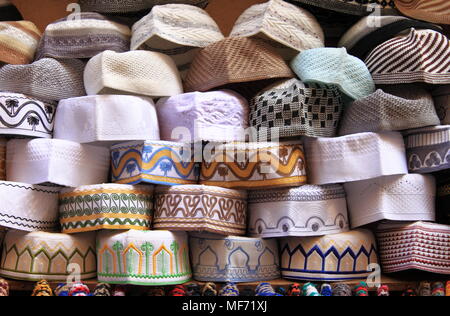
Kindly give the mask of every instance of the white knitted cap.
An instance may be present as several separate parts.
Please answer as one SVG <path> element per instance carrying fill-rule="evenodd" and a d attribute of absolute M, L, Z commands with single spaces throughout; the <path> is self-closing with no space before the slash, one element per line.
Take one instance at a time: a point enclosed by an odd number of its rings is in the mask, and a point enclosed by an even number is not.
<path fill-rule="evenodd" d="M 237 21 L 230 35 L 232 37 L 236 37 L 240 36 L 247 37 L 256 37 L 266 41 L 277 50 L 279 54 L 283 56 L 285 60 L 290 61 L 300 52 L 308 49 L 324 47 L 324 33 L 320 25 L 314 16 L 306 10 L 281 0 L 271 0 L 265 3 L 253 5 L 242 14 Z"/>
<path fill-rule="evenodd" d="M 40 99 L 57 101 L 68 98 L 82 96 L 86 95 L 83 84 L 83 72 L 85 64 L 81 61 L 76 59 L 61 61 L 49 58 L 45 58 L 28 65 L 6 65 L 0 69 L 0 91 L 6 91 L 20 93 Z"/>
<path fill-rule="evenodd" d="M 123 53 L 116 53 L 112 51 L 106 51 L 93 57 L 87 64 L 84 74 L 84 83 L 88 95 L 103 94 L 133 94 L 144 95 L 157 98 L 158 97 L 172 96 L 183 93 L 183 89 L 181 79 L 176 66 L 172 59 L 166 55 L 159 53 L 144 51 L 134 51 Z"/>
<path fill-rule="evenodd" d="M 159 129 L 156 111 L 153 101 L 149 98 L 132 96 L 110 95 L 97 95 L 63 100 L 59 103 L 55 120 L 55 129 L 54 136 L 55 138 L 68 140 L 80 143 L 91 143 L 97 145 L 110 145 L 117 142 L 139 140 L 159 140 Z"/>
<path fill-rule="evenodd" d="M 367 132 L 398 131 L 428 126 L 439 125 L 440 121 L 435 110 L 433 99 L 430 93 L 423 89 L 416 87 L 413 89 L 407 85 L 397 85 L 390 87 L 384 87 L 385 91 L 379 90 L 367 97 L 355 101 L 347 106 L 342 120 L 339 135 L 346 135 Z"/>
<path fill-rule="evenodd" d="M 188 68 L 199 48 L 205 47 L 216 42 L 223 40 L 224 37 L 215 21 L 210 17 L 208 13 L 200 8 L 194 6 L 181 4 L 169 4 L 167 5 L 155 6 L 150 13 L 135 24 L 132 29 L 133 33 L 131 43 L 131 50 L 141 49 L 158 52 L 168 55 L 174 60 L 180 71 L 185 72 Z"/>

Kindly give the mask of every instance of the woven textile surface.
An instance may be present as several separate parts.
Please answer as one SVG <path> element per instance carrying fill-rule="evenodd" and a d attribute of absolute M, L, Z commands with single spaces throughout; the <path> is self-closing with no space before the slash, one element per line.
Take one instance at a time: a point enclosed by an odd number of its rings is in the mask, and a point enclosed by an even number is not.
<path fill-rule="evenodd" d="M 324 46 L 324 32 L 314 16 L 307 11 L 281 0 L 272 0 L 265 3 L 255 5 L 246 10 L 237 20 L 230 35 L 232 37 L 252 37 L 259 38 L 265 41 L 275 49 L 285 60 L 290 61 L 297 53 L 308 49 L 322 47 Z"/>
<path fill-rule="evenodd" d="M 294 75 L 288 66 L 280 56 L 270 47 L 260 40 L 245 38 L 228 38 L 217 43 L 210 45 L 203 49 L 197 54 L 192 63 L 186 78 L 185 85 L 186 91 L 206 91 L 233 83 L 242 83 L 273 79 L 292 78 Z"/>
<path fill-rule="evenodd" d="M 348 54 L 345 48 L 318 48 L 305 51 L 299 54 L 291 63 L 291 67 L 303 82 L 310 83 L 317 83 L 335 85 L 339 87 L 342 92 L 352 99 L 356 100 L 367 96 L 375 91 L 375 85 L 369 71 L 363 61 L 355 57 Z"/>
<path fill-rule="evenodd" d="M 384 273 L 390 273 L 415 269 L 434 273 L 445 274 L 450 274 L 450 259 L 448 255 L 450 251 L 450 226 L 434 224 L 434 223 L 418 222 L 414 223 L 385 224 L 378 227 L 377 234 L 380 250 L 380 258 Z"/>
<path fill-rule="evenodd" d="M 159 53 L 144 51 L 132 51 L 124 53 L 116 53 L 112 51 L 105 51 L 90 59 L 86 67 L 84 74 L 84 83 L 88 95 L 103 94 L 126 94 L 143 95 L 153 97 L 162 97 L 180 94 L 183 92 L 181 80 L 179 73 L 173 61 L 169 56 Z"/>
<path fill-rule="evenodd" d="M 6 65 L 0 69 L 0 90 L 25 94 L 40 99 L 57 101 L 68 98 L 82 96 L 86 95 L 83 83 L 83 73 L 85 65 L 82 61 L 74 59 L 63 61 L 59 61 L 49 58 L 45 58 L 28 65 Z"/>
<path fill-rule="evenodd" d="M 329 85 L 312 84 L 304 83 L 296 79 L 294 79 L 274 85 L 259 94 L 252 99 L 250 106 L 250 126 L 255 127 L 258 132 L 258 139 L 270 141 L 272 137 L 279 136 L 280 138 L 289 137 L 305 136 L 318 137 L 331 137 L 335 136 L 343 108 L 343 103 L 340 91 L 337 87 Z"/>
<path fill-rule="evenodd" d="M 367 180 L 348 183 L 344 185 L 346 191 L 352 228 L 358 227 L 383 220 L 398 221 L 435 221 L 436 217 L 435 205 L 436 195 L 436 181 L 432 176 L 426 175 L 409 174 L 400 176 L 388 176 Z"/>
<path fill-rule="evenodd" d="M 191 5 L 175 4 L 168 4 L 170 5 L 157 6 L 153 8 L 150 14 L 149 14 L 133 25 L 133 32 L 131 44 L 131 50 L 140 49 L 147 50 L 166 54 L 172 58 L 180 71 L 184 76 L 189 68 L 190 64 L 197 53 L 199 49 L 224 39 L 223 35 L 215 21 L 209 15 L 206 11 Z"/>

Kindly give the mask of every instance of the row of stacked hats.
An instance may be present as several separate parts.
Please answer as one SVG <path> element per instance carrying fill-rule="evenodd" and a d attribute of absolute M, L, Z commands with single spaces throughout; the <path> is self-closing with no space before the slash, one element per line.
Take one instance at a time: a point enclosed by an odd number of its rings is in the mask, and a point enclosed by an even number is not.
<path fill-rule="evenodd" d="M 100 5 L 98 1 L 83 1 L 92 10 L 51 23 L 42 35 L 30 21 L 0 22 L 0 92 L 0 133 L 6 137 L 0 143 L 0 180 L 0 226 L 6 228 L 0 265 L 0 276 L 28 280 L 66 280 L 69 264 L 79 264 L 81 279 L 98 277 L 99 281 L 115 284 L 157 285 L 181 284 L 191 279 L 208 282 L 259 282 L 281 278 L 328 282 L 366 279 L 378 262 L 386 273 L 415 269 L 450 275 L 450 225 L 448 205 L 450 156 L 449 96 L 450 74 L 450 43 L 441 26 L 400 16 L 366 16 L 343 36 L 339 48 L 324 48 L 324 33 L 314 16 L 305 9 L 281 0 L 273 0 L 253 6 L 243 13 L 227 39 L 204 9 L 186 4 L 157 5 L 130 29 L 119 17 L 100 13 L 126 13 L 127 7 Z M 431 22 L 448 23 L 437 11 Z M 253 127 L 253 141 L 248 143 L 245 128 Z M 438 217 L 435 205 L 437 189 L 440 196 Z M 338 6 L 342 1 L 315 1 Z"/>

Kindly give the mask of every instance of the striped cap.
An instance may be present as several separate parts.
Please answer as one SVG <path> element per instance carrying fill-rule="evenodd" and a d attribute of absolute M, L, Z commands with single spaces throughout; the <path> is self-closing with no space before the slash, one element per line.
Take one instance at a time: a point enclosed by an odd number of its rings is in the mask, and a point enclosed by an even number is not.
<path fill-rule="evenodd" d="M 446 0 L 395 0 L 395 3 L 398 9 L 404 14 L 411 17 L 418 19 L 440 24 L 450 24 L 450 1 Z"/>
<path fill-rule="evenodd" d="M 75 19 L 68 17 L 57 21 L 47 26 L 37 52 L 36 56 L 36 60 L 43 58 L 90 58 L 106 50 L 110 50 L 118 52 L 124 52 L 129 50 L 131 31 L 128 26 L 122 24 L 109 19 L 102 15 L 97 13 L 80 13 L 79 18 Z"/>
<path fill-rule="evenodd" d="M 215 21 L 211 18 L 207 12 L 195 6 L 179 4 L 167 4 L 169 5 L 156 6 L 152 9 L 151 13 L 144 17 L 133 26 L 133 33 L 131 43 L 131 50 L 142 49 L 162 53 L 169 56 L 173 59 L 179 70 L 183 73 L 187 71 L 192 60 L 198 51 L 198 48 L 202 48 L 224 39 L 224 37 Z"/>
<path fill-rule="evenodd" d="M 403 16 L 380 16 L 372 15 L 363 18 L 345 33 L 340 40 L 338 46 L 346 48 L 350 54 L 362 59 L 366 58 L 372 50 L 386 41 L 395 37 L 412 28 L 419 29 L 429 29 L 441 32 L 443 31 L 441 27 L 435 24 L 411 19 Z"/>
<path fill-rule="evenodd" d="M 41 35 L 37 27 L 32 22 L 26 21 L 19 21 L 17 22 L 0 22 L 0 62 L 17 65 L 22 64 L 28 64 L 33 61 L 34 55 L 38 45 Z"/>
<path fill-rule="evenodd" d="M 380 45 L 374 49 L 365 61 L 369 69 L 376 84 L 391 84 L 406 83 L 423 82 L 431 84 L 450 84 L 450 42 L 446 36 L 438 32 L 430 30 L 422 30 L 418 31 L 411 29 L 410 34 L 396 37 Z"/>

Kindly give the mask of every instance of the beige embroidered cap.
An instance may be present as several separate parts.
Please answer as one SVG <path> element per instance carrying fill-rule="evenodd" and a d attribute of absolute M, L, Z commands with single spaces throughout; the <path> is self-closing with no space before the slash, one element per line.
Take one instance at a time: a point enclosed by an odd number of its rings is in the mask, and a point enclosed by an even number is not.
<path fill-rule="evenodd" d="M 247 87 L 242 83 L 250 83 L 263 80 L 271 84 L 270 79 L 294 78 L 294 74 L 281 56 L 276 53 L 273 49 L 260 40 L 241 37 L 234 38 L 228 38 L 213 44 L 203 49 L 197 54 L 192 63 L 186 78 L 185 87 L 186 91 L 199 91 L 204 92 L 218 87 L 231 88 L 227 85 L 239 83 L 239 88 L 243 89 Z"/>
<path fill-rule="evenodd" d="M 145 51 L 134 51 L 123 53 L 116 53 L 112 51 L 106 51 L 93 57 L 87 64 L 84 74 L 84 80 L 86 91 L 88 95 L 102 94 L 131 94 L 144 95 L 157 98 L 158 97 L 172 96 L 183 93 L 181 79 L 178 71 L 172 59 L 166 55 L 160 53 Z"/>
<path fill-rule="evenodd" d="M 224 37 L 215 21 L 211 18 L 207 12 L 202 9 L 195 6 L 182 4 L 167 4 L 153 7 L 152 12 L 133 25 L 132 34 L 131 50 L 135 50 L 140 49 L 163 53 L 171 57 L 181 72 L 186 73 L 192 60 L 199 49 L 224 39 Z"/>
<path fill-rule="evenodd" d="M 279 54 L 282 55 L 285 60 L 290 61 L 300 52 L 308 49 L 315 48 L 324 47 L 324 33 L 320 25 L 314 16 L 306 10 L 281 0 L 271 0 L 265 3 L 253 5 L 242 14 L 237 21 L 231 33 L 230 37 L 251 37 L 260 38 L 276 49 Z"/>

